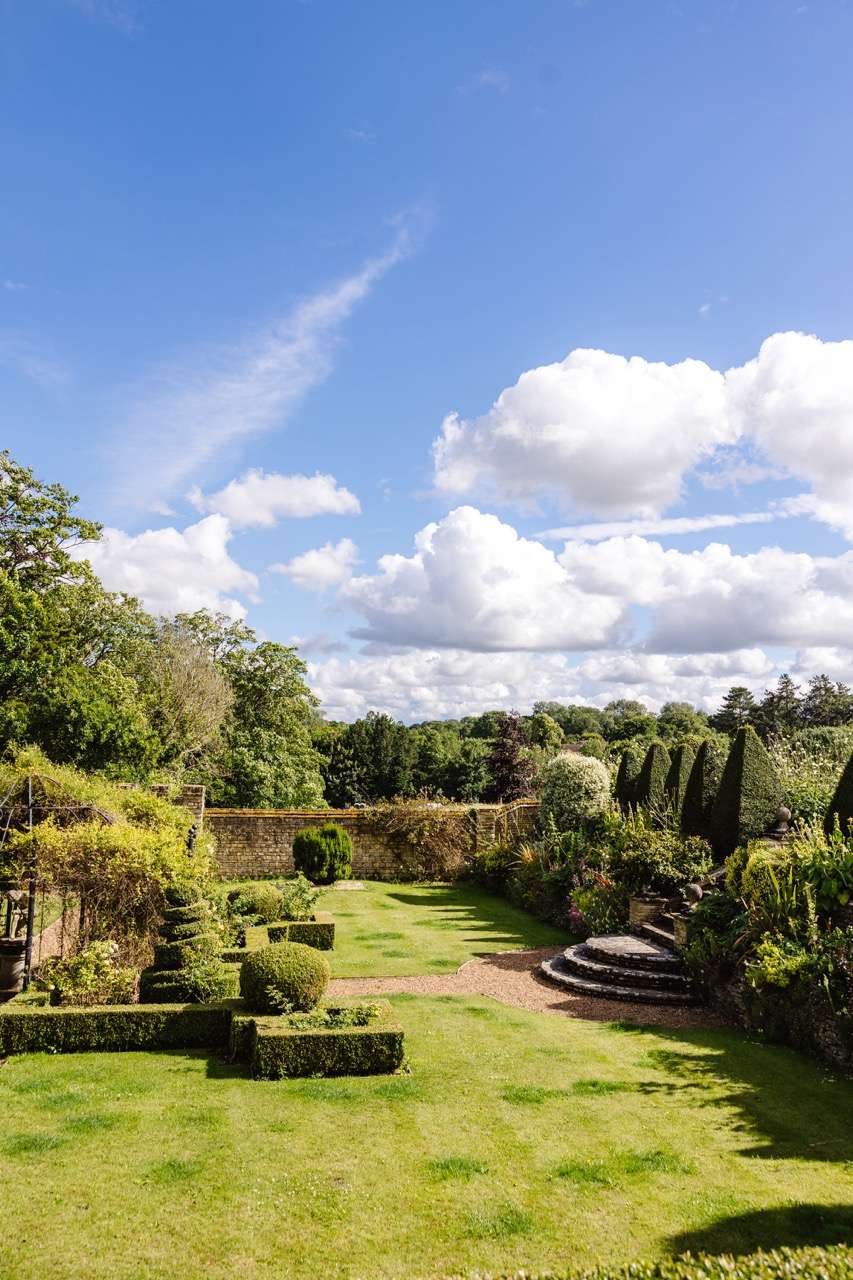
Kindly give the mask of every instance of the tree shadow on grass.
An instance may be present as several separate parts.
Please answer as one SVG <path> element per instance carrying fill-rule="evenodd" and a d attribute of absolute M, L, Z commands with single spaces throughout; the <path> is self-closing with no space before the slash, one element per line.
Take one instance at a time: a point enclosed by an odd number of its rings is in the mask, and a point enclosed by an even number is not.
<path fill-rule="evenodd" d="M 782 1247 L 821 1246 L 848 1243 L 853 1239 L 853 1206 L 806 1203 L 754 1211 L 718 1220 L 704 1227 L 681 1233 L 668 1240 L 667 1247 L 674 1256 L 686 1252 L 716 1254 L 725 1252 L 739 1254 Z"/>
<path fill-rule="evenodd" d="M 688 1105 L 732 1109 L 739 1115 L 733 1127 L 748 1143 L 739 1154 L 755 1158 L 837 1162 L 843 1164 L 853 1162 L 853 1088 L 849 1079 L 833 1074 L 829 1067 L 792 1048 L 770 1044 L 734 1029 L 676 1030 L 656 1027 L 647 1029 L 672 1047 L 659 1047 L 647 1052 L 639 1062 L 663 1073 L 670 1079 L 650 1079 L 640 1084 L 639 1091 L 651 1094 L 669 1093 L 683 1098 Z"/>
<path fill-rule="evenodd" d="M 521 909 L 484 890 L 464 890 L 457 886 L 440 885 L 429 888 L 429 892 L 417 894 L 400 891 L 388 894 L 388 898 L 404 905 L 418 907 L 425 915 L 423 924 L 430 926 L 432 921 L 437 921 L 432 927 L 454 927 L 468 934 L 475 933 L 491 935 L 478 941 L 493 943 L 493 947 L 475 951 L 475 955 L 487 955 L 498 949 L 533 949 L 546 945 L 551 938 L 556 946 L 565 938 L 563 945 L 567 945 L 573 940 L 568 933 L 536 920 Z"/>

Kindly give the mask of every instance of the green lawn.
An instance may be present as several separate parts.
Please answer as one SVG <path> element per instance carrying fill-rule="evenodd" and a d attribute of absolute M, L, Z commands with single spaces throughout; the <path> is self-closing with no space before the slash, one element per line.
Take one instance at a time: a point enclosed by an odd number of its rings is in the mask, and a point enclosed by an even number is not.
<path fill-rule="evenodd" d="M 450 973 L 475 956 L 498 951 L 564 945 L 572 941 L 567 933 L 541 922 L 497 896 L 472 885 L 419 885 L 367 882 L 365 890 L 325 890 L 318 906 L 333 913 L 336 921 L 336 945 L 329 957 L 335 977 L 384 976 Z"/>
<path fill-rule="evenodd" d="M 224 1063 L 184 1052 L 13 1058 L 0 1071 L 0 1199 L 7 1227 L 0 1240 L 0 1274 L 9 1280 L 218 1278 L 419 1277 L 471 1269 L 561 1266 L 702 1248 L 748 1250 L 760 1244 L 839 1240 L 853 1236 L 853 1090 L 792 1051 L 759 1046 L 732 1032 L 639 1032 L 511 1009 L 479 998 L 404 996 L 393 1000 L 406 1031 L 411 1076 L 255 1083 Z"/>

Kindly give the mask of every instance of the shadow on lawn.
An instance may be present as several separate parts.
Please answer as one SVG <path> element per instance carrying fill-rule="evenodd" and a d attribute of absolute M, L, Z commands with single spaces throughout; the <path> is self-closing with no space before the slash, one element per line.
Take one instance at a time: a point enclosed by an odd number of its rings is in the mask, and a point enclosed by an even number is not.
<path fill-rule="evenodd" d="M 800 1204 L 750 1212 L 716 1221 L 702 1228 L 682 1233 L 669 1239 L 667 1246 L 673 1255 L 685 1252 L 716 1254 L 724 1252 L 737 1254 L 789 1246 L 818 1246 L 848 1243 L 853 1239 L 853 1205 Z"/>
<path fill-rule="evenodd" d="M 844 1164 L 853 1161 L 853 1090 L 849 1080 L 832 1074 L 830 1068 L 791 1048 L 766 1043 L 735 1029 L 678 1031 L 657 1027 L 647 1027 L 661 1040 L 669 1041 L 673 1048 L 654 1048 L 639 1061 L 676 1079 L 643 1081 L 637 1089 L 650 1095 L 668 1093 L 682 1097 L 691 1105 L 733 1108 L 739 1115 L 732 1128 L 748 1142 L 739 1154 L 753 1158 L 836 1162 Z M 778 1210 L 783 1215 L 796 1210 Z"/>
<path fill-rule="evenodd" d="M 535 949 L 544 945 L 543 939 L 553 938 L 556 946 L 564 937 L 566 946 L 573 939 L 564 931 L 535 920 L 502 899 L 483 890 L 470 889 L 466 891 L 457 886 L 431 886 L 428 893 L 391 892 L 387 898 L 405 905 L 417 907 L 430 916 L 421 922 L 427 927 L 454 927 L 469 933 L 490 934 L 482 942 L 490 942 L 496 945 L 473 953 L 477 955 L 487 955 L 497 948 Z"/>

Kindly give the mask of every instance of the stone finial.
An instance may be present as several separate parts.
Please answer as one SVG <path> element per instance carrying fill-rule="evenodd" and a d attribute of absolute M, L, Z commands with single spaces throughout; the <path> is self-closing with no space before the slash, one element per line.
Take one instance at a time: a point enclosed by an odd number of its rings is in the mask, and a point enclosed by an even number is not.
<path fill-rule="evenodd" d="M 780 805 L 776 814 L 776 821 L 774 827 L 767 832 L 765 839 L 772 840 L 779 843 L 783 843 L 790 837 L 789 826 L 791 815 L 791 810 L 784 805 Z"/>

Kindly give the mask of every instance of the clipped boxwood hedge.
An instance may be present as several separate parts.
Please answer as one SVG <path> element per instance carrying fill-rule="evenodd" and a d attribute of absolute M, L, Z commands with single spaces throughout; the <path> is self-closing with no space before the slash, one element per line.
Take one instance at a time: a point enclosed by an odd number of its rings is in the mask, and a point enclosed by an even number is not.
<path fill-rule="evenodd" d="M 700 744 L 686 784 L 681 811 L 681 830 L 684 835 L 701 836 L 706 839 L 709 835 L 712 811 L 715 802 L 725 762 L 725 752 L 715 740 L 707 739 Z"/>
<path fill-rule="evenodd" d="M 737 1257 L 730 1255 L 686 1255 L 657 1262 L 636 1262 L 621 1266 L 600 1266 L 592 1270 L 550 1271 L 540 1274 L 526 1270 L 514 1273 L 488 1274 L 478 1271 L 470 1275 L 470 1280 L 850 1280 L 853 1275 L 853 1249 L 843 1244 L 825 1247 L 809 1246 L 798 1248 L 784 1247 Z M 442 1280 L 460 1280 L 446 1275 Z"/>
<path fill-rule="evenodd" d="M 247 955 L 240 968 L 240 992 L 248 1011 L 261 1014 L 275 1014 L 281 1007 L 283 999 L 291 1009 L 306 1011 L 313 1009 L 322 996 L 329 982 L 330 972 L 327 960 L 311 947 L 293 942 L 283 942 L 270 945 Z"/>
<path fill-rule="evenodd" d="M 627 815 L 635 803 L 636 795 L 636 787 L 643 762 L 643 758 L 636 748 L 629 746 L 623 751 L 616 775 L 614 791 L 615 797 L 623 813 Z"/>
<path fill-rule="evenodd" d="M 240 1027 L 235 1030 L 234 1038 L 249 1061 L 253 1076 L 257 1079 L 353 1075 L 387 1074 L 398 1070 L 404 1061 L 403 1029 L 391 1020 L 392 1010 L 387 1001 L 370 1001 L 379 1010 L 378 1017 L 367 1025 L 336 1028 L 299 1028 L 282 1017 L 252 1019 L 252 1028 Z"/>
<path fill-rule="evenodd" d="M 665 790 L 668 806 L 674 818 L 680 821 L 685 799 L 686 790 L 695 757 L 693 749 L 689 744 L 680 744 L 672 754 L 670 766 L 665 782 Z"/>
<path fill-rule="evenodd" d="M 206 1005 L 164 1004 L 84 1007 L 19 1005 L 14 1002 L 0 1009 L 0 1055 L 34 1052 L 118 1051 L 165 1048 L 224 1048 L 228 1045 L 233 1003 L 223 1002 Z"/>
<path fill-rule="evenodd" d="M 286 941 L 302 943 L 319 950 L 330 950 L 334 948 L 335 926 L 331 913 L 317 912 L 312 920 L 302 921 L 281 921 L 269 924 L 267 930 L 270 943 Z"/>
<path fill-rule="evenodd" d="M 634 787 L 634 802 L 644 809 L 660 813 L 664 811 L 667 801 L 665 786 L 671 763 L 669 752 L 663 743 L 653 742 L 648 749 Z"/>

